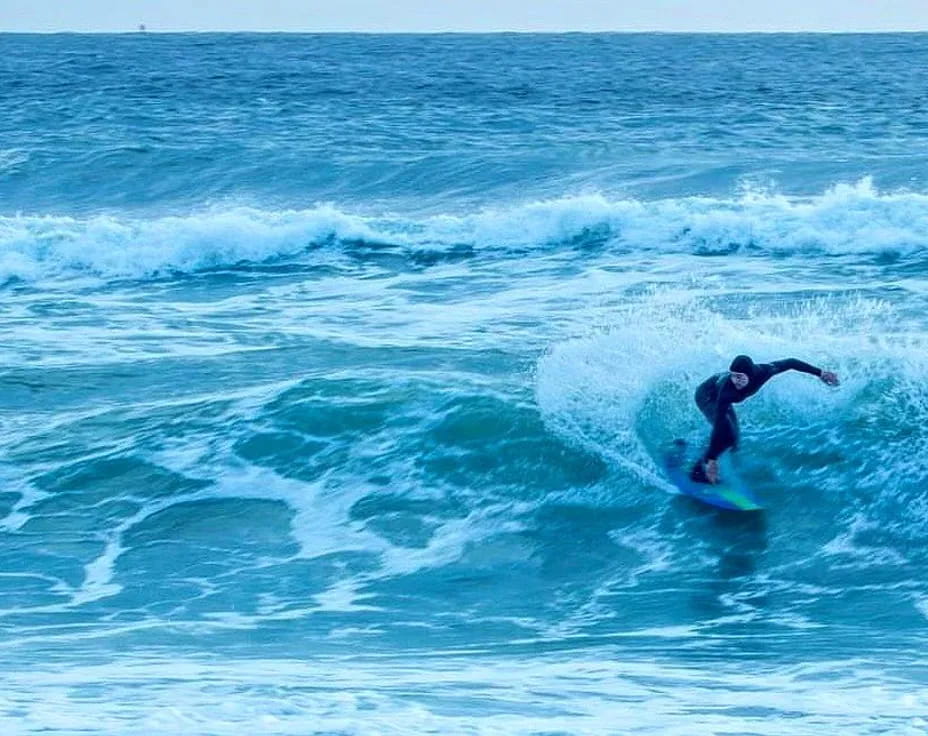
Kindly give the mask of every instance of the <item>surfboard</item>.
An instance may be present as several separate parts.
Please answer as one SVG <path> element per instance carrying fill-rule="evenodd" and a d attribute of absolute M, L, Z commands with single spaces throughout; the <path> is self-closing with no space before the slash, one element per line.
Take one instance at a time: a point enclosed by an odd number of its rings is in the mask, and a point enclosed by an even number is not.
<path fill-rule="evenodd" d="M 671 449 L 664 457 L 664 467 L 668 477 L 681 493 L 703 503 L 722 509 L 738 511 L 755 511 L 763 509 L 761 503 L 753 492 L 734 471 L 729 458 L 724 454 L 720 460 L 720 481 L 716 484 L 703 483 L 692 480 L 689 476 L 691 467 L 695 461 L 687 451 L 687 443 L 683 440 L 675 440 Z"/>

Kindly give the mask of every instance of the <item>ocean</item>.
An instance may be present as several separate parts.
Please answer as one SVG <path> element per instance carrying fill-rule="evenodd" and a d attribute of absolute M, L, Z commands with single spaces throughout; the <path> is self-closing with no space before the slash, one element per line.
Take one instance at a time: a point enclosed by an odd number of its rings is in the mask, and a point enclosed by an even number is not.
<path fill-rule="evenodd" d="M 122 35 L 0 35 L 0 721 L 4 734 L 510 735 L 928 733 L 928 96 L 928 35 L 319 35 L 142 33 Z M 718 513 L 672 493 L 660 456 L 675 437 L 701 446 L 710 430 L 691 399 L 695 387 L 741 352 L 761 362 L 794 356 L 840 373 L 837 390 L 799 373 L 783 374 L 738 408 L 743 436 L 735 464 L 766 506 L 762 513 Z"/>

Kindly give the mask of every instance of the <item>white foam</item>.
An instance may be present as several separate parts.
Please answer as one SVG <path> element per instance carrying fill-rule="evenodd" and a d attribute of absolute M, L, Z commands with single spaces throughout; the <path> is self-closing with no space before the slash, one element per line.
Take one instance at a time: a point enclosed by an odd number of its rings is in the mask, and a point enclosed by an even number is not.
<path fill-rule="evenodd" d="M 530 249 L 594 238 L 624 250 L 667 253 L 771 252 L 781 254 L 917 253 L 928 247 L 928 194 L 910 192 L 880 193 L 867 178 L 857 183 L 838 185 L 816 197 L 796 197 L 750 192 L 728 199 L 698 197 L 658 200 L 612 200 L 600 195 L 577 196 L 501 207 L 470 213 L 413 218 L 397 213 L 374 217 L 351 214 L 325 204 L 310 209 L 274 212 L 237 208 L 144 220 L 104 215 L 87 218 L 36 216 L 0 217 L 0 279 L 17 278 L 27 280 L 59 275 L 96 274 L 105 277 L 140 277 L 292 257 L 328 242 L 390 244 L 403 248 L 443 250 L 463 245 L 490 249 Z"/>
<path fill-rule="evenodd" d="M 27 671 L 8 672 L 0 703 L 0 711 L 19 714 L 6 725 L 8 734 L 32 733 L 39 730 L 123 732 L 129 727 L 151 734 L 277 734 L 342 733 L 355 735 L 427 733 L 484 736 L 539 733 L 626 734 L 687 734 L 740 733 L 797 736 L 831 730 L 862 734 L 875 724 L 899 734 L 923 733 L 926 699 L 915 674 L 898 669 L 892 677 L 861 658 L 781 667 L 720 661 L 688 666 L 669 665 L 639 657 L 618 657 L 613 649 L 600 649 L 584 655 L 523 657 L 519 660 L 433 652 L 428 656 L 377 659 L 231 660 L 208 662 L 179 656 L 168 660 L 128 658 L 104 666 L 33 666 Z"/>
<path fill-rule="evenodd" d="M 82 219 L 67 217 L 0 217 L 0 277 L 34 278 L 37 274 L 50 275 L 88 272 L 110 277 L 147 275 L 233 265 L 242 261 L 262 261 L 270 258 L 297 254 L 332 237 L 376 240 L 377 236 L 360 218 L 350 217 L 326 205 L 310 211 L 269 213 L 245 208 L 184 217 L 166 217 L 150 220 L 134 220 L 105 216 Z"/>
<path fill-rule="evenodd" d="M 686 302 L 666 301 L 659 294 L 615 311 L 613 326 L 556 344 L 538 361 L 535 393 L 548 427 L 565 438 L 642 477 L 658 475 L 653 459 L 658 442 L 705 434 L 704 421 L 693 408 L 692 392 L 703 378 L 725 369 L 734 355 L 747 352 L 760 362 L 795 356 L 838 371 L 844 380 L 840 389 L 830 390 L 808 376 L 791 375 L 776 378 L 744 411 L 765 411 L 765 427 L 789 435 L 797 426 L 816 430 L 817 451 L 830 451 L 850 458 L 858 454 L 855 442 L 867 442 L 865 456 L 878 460 L 865 469 L 850 461 L 845 471 L 854 471 L 855 486 L 865 484 L 892 493 L 902 479 L 928 476 L 925 457 L 928 450 L 928 391 L 925 380 L 928 375 L 928 342 L 923 334 L 894 334 L 903 320 L 885 303 L 868 299 L 814 300 L 737 317 L 725 316 L 697 298 Z M 840 436 L 827 428 L 842 421 L 861 430 L 860 414 L 875 417 L 872 433 L 896 420 L 914 429 L 905 436 L 856 437 Z M 840 474 L 835 487 L 847 485 Z"/>

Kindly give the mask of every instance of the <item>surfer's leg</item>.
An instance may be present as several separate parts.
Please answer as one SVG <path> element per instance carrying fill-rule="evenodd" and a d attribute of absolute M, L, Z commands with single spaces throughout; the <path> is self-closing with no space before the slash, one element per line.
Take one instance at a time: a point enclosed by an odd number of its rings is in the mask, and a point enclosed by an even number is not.
<path fill-rule="evenodd" d="M 718 453 L 719 457 L 723 453 L 730 449 L 736 449 L 738 441 L 738 428 L 737 419 L 733 411 L 729 410 L 726 415 L 720 426 L 721 440 L 721 448 Z"/>
<path fill-rule="evenodd" d="M 721 441 L 721 448 L 718 454 L 719 458 L 725 452 L 730 449 L 735 450 L 737 448 L 739 433 L 737 418 L 733 411 L 729 409 L 720 425 L 719 429 Z M 710 482 L 706 473 L 705 467 L 706 459 L 702 457 L 697 460 L 690 473 L 690 478 L 695 481 L 703 483 Z"/>
<path fill-rule="evenodd" d="M 740 443 L 740 426 L 736 415 L 732 407 L 729 407 L 726 416 L 730 424 L 732 440 L 731 441 L 731 449 L 733 452 L 738 450 Z"/>

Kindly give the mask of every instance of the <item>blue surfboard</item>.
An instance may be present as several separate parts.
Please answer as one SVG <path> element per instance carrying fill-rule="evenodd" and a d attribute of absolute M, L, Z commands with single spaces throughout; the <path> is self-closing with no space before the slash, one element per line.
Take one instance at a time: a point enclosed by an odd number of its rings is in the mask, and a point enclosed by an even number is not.
<path fill-rule="evenodd" d="M 720 460 L 720 481 L 715 484 L 703 483 L 692 480 L 689 475 L 691 467 L 695 460 L 687 460 L 687 446 L 685 440 L 675 440 L 673 447 L 664 457 L 664 468 L 671 482 L 678 488 L 681 494 L 691 497 L 703 503 L 722 509 L 740 511 L 755 511 L 763 509 L 761 503 L 750 489 L 736 474 L 728 457 L 724 455 Z"/>

